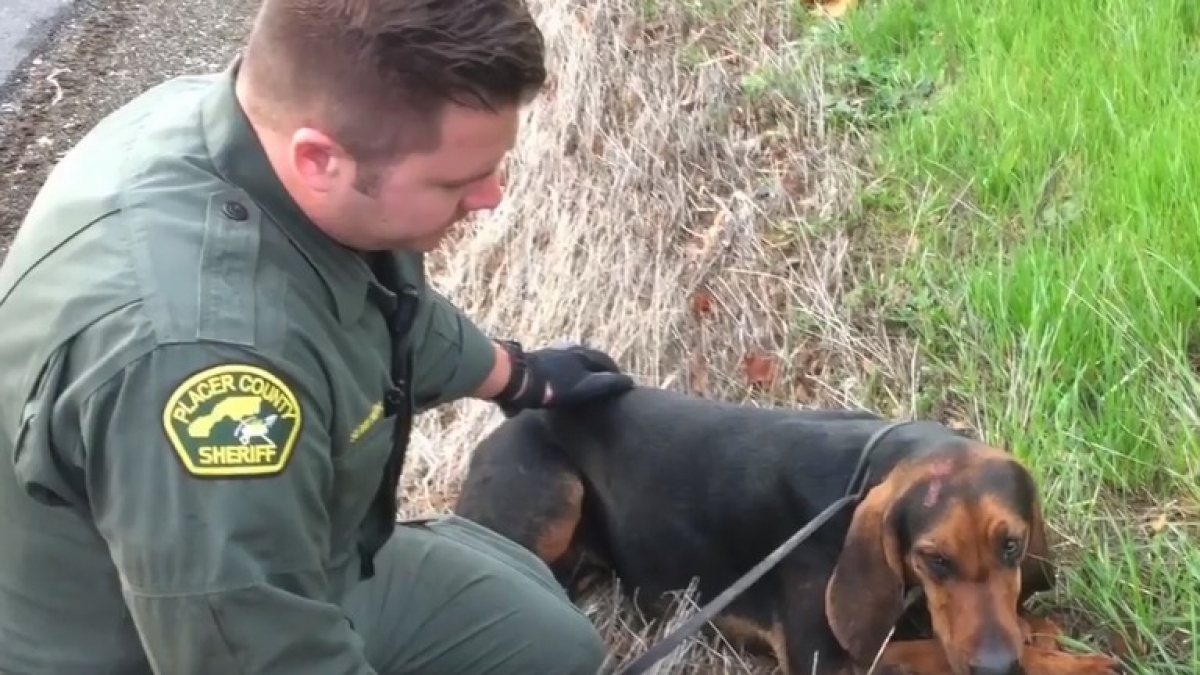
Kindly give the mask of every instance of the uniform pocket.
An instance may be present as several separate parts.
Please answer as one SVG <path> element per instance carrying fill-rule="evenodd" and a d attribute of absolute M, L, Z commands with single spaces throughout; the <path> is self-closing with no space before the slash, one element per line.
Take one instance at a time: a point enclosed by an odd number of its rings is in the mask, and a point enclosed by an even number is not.
<path fill-rule="evenodd" d="M 334 456 L 332 462 L 334 474 L 333 491 L 330 502 L 330 516 L 334 559 L 338 561 L 351 554 L 355 549 L 359 527 L 365 517 L 383 478 L 384 470 L 392 450 L 392 434 L 397 415 L 380 418 L 359 438 Z"/>

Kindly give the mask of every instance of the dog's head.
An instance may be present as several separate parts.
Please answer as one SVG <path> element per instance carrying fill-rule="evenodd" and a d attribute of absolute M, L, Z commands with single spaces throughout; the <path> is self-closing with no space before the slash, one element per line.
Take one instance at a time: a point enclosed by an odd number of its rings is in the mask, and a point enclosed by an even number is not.
<path fill-rule="evenodd" d="M 935 631 L 955 675 L 1019 675 L 1022 635 L 1017 612 L 1018 603 L 1030 593 L 1051 588 L 1053 575 L 1035 481 L 1011 454 L 967 441 L 970 450 L 938 453 L 901 465 L 867 494 L 855 512 L 848 535 L 826 591 L 826 611 L 834 634 L 855 660 L 871 663 L 904 610 L 905 588 L 921 586 Z"/>

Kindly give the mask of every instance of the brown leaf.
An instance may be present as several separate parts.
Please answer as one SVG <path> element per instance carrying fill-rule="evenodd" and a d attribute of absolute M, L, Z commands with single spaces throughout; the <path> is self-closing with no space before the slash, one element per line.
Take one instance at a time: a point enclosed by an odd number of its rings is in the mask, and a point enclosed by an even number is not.
<path fill-rule="evenodd" d="M 808 405 L 813 403 L 816 398 L 816 390 L 812 378 L 802 374 L 796 377 L 793 398 L 796 403 L 803 405 Z"/>
<path fill-rule="evenodd" d="M 1130 645 L 1122 635 L 1114 630 L 1107 631 L 1110 655 L 1121 660 L 1128 660 L 1131 655 Z"/>
<path fill-rule="evenodd" d="M 690 386 L 694 393 L 700 396 L 706 396 L 709 392 L 709 378 L 707 365 L 706 361 L 700 353 L 693 353 L 691 357 L 689 366 L 690 382 Z"/>
<path fill-rule="evenodd" d="M 816 0 L 813 4 L 817 6 L 812 10 L 814 14 L 822 15 L 833 18 L 839 18 L 844 16 L 857 4 L 856 0 Z"/>
<path fill-rule="evenodd" d="M 714 299 L 711 293 L 704 289 L 700 289 L 691 296 L 690 303 L 690 307 L 693 314 L 696 318 L 701 318 L 711 315 L 713 311 Z"/>
<path fill-rule="evenodd" d="M 690 240 L 685 248 L 686 255 L 693 262 L 701 262 L 711 257 L 717 250 L 724 232 L 726 223 L 728 217 L 726 211 L 719 211 L 712 223 L 701 233 Z"/>
<path fill-rule="evenodd" d="M 795 389 L 793 397 L 796 402 L 803 405 L 812 404 L 816 399 L 817 392 L 818 376 L 824 366 L 822 353 L 819 348 L 810 346 L 799 353 L 793 362 L 795 373 Z"/>
<path fill-rule="evenodd" d="M 764 389 L 768 389 L 773 386 L 777 375 L 777 364 L 773 357 L 762 352 L 755 351 L 746 354 L 743 358 L 743 369 L 748 384 L 752 387 Z"/>
<path fill-rule="evenodd" d="M 1160 514 L 1150 526 L 1150 529 L 1153 534 L 1158 534 L 1165 530 L 1169 524 L 1168 514 L 1165 511 Z"/>
<path fill-rule="evenodd" d="M 974 431 L 971 423 L 960 414 L 952 412 L 947 417 L 945 421 L 947 427 L 955 431 L 964 432 Z"/>

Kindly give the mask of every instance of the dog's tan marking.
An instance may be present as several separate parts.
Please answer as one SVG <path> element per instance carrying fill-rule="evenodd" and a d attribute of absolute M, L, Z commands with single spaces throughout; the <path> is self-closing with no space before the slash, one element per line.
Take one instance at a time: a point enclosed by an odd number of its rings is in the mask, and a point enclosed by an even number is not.
<path fill-rule="evenodd" d="M 535 544 L 535 554 L 549 565 L 556 562 L 569 551 L 581 516 L 584 491 L 583 485 L 575 475 L 564 474 L 558 479 L 557 494 L 561 501 L 561 510 L 539 523 Z"/>
<path fill-rule="evenodd" d="M 722 635 L 732 643 L 743 648 L 751 647 L 771 653 L 777 662 L 782 673 L 790 673 L 787 656 L 785 635 L 782 624 L 777 621 L 766 626 L 742 617 L 726 615 L 722 615 L 713 619 L 712 623 Z"/>

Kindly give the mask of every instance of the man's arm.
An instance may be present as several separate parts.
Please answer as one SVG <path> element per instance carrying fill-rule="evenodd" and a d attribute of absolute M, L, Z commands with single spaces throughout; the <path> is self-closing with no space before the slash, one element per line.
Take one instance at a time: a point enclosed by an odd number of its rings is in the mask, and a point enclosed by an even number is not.
<path fill-rule="evenodd" d="M 163 345 L 128 366 L 81 403 L 78 410 L 93 514 L 122 580 L 124 595 L 155 672 L 188 675 L 215 673 L 302 674 L 371 674 L 360 639 L 339 607 L 328 598 L 331 544 L 330 517 L 324 499 L 334 479 L 326 417 L 329 404 L 319 383 L 247 349 L 216 344 Z"/>
<path fill-rule="evenodd" d="M 467 396 L 489 400 L 503 389 L 509 380 L 511 366 L 507 353 L 446 298 L 427 285 L 420 296 L 418 309 L 412 328 L 410 343 L 414 351 L 414 396 L 419 409 L 426 410 Z"/>
<path fill-rule="evenodd" d="M 507 346 L 489 338 L 449 301 L 431 288 L 425 287 L 413 329 L 415 357 L 414 387 L 417 411 L 421 411 L 468 395 L 496 402 L 507 415 L 524 408 L 561 404 L 577 404 L 618 394 L 633 387 L 633 382 L 605 352 L 577 345 L 526 352 L 513 342 Z"/>

